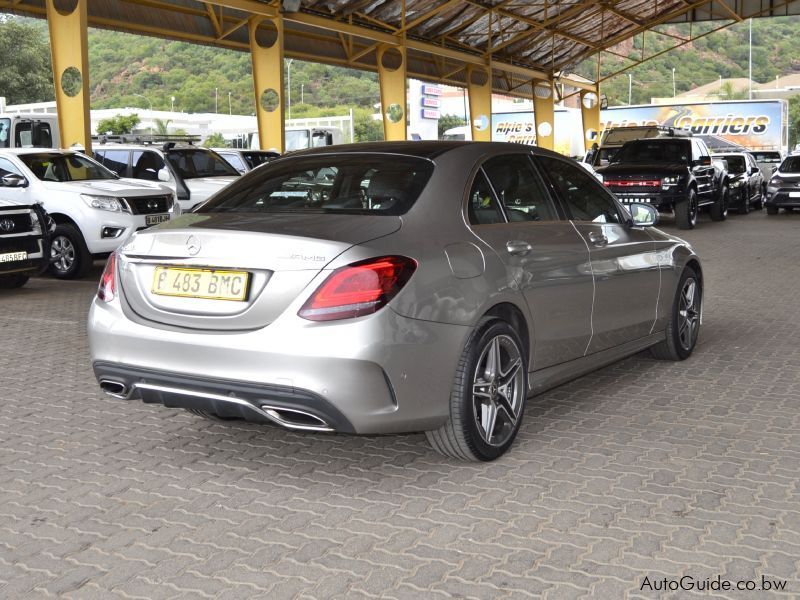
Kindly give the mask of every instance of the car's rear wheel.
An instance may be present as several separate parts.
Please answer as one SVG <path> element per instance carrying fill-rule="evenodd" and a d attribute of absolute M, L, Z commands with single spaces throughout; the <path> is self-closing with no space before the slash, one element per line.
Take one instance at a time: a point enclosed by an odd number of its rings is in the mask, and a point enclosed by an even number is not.
<path fill-rule="evenodd" d="M 13 274 L 2 276 L 0 276 L 0 289 L 13 289 L 21 287 L 25 285 L 29 279 L 29 276 L 22 274 L 15 273 L 17 274 Z"/>
<path fill-rule="evenodd" d="M 699 333 L 702 302 L 702 287 L 697 273 L 690 267 L 686 267 L 683 272 L 679 281 L 665 333 L 665 340 L 650 348 L 652 354 L 656 359 L 678 361 L 686 359 L 691 355 L 696 344 Z"/>
<path fill-rule="evenodd" d="M 728 212 L 729 193 L 727 185 L 724 185 L 720 193 L 718 199 L 710 208 L 710 216 L 713 221 L 723 221 L 727 218 Z"/>
<path fill-rule="evenodd" d="M 491 319 L 482 322 L 467 342 L 458 365 L 450 398 L 450 416 L 447 422 L 437 430 L 426 432 L 427 439 L 435 450 L 443 455 L 464 460 L 487 461 L 500 457 L 512 444 L 521 424 L 527 392 L 527 362 L 525 349 L 517 332 L 506 321 Z"/>
<path fill-rule="evenodd" d="M 51 272 L 55 277 L 63 279 L 73 279 L 85 276 L 92 266 L 92 259 L 80 231 L 73 225 L 69 223 L 65 223 L 57 225 L 51 240 Z"/>
<path fill-rule="evenodd" d="M 675 217 L 676 223 L 679 229 L 688 230 L 694 228 L 697 222 L 698 210 L 697 199 L 695 190 L 690 188 L 685 198 L 675 204 Z"/>
<path fill-rule="evenodd" d="M 777 215 L 779 210 L 777 206 L 766 205 L 766 211 L 768 215 Z"/>

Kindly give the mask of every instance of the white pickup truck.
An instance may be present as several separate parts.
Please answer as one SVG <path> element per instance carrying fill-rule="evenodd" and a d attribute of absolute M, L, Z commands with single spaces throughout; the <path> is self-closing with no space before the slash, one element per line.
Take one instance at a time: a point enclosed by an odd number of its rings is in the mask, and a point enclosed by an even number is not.
<path fill-rule="evenodd" d="M 121 178 L 98 163 L 82 154 L 73 151 L 35 148 L 0 150 L 0 200 L 22 205 L 41 203 L 56 225 L 50 241 L 51 271 L 56 277 L 68 279 L 80 277 L 87 274 L 95 257 L 99 258 L 110 253 L 137 231 L 169 220 L 182 212 L 173 191 L 160 183 Z"/>

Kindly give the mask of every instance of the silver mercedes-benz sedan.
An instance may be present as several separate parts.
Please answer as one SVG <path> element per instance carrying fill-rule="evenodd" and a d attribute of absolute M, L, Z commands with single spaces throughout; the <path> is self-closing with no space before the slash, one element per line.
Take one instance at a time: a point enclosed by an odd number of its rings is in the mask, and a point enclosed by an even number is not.
<path fill-rule="evenodd" d="M 528 396 L 648 348 L 660 359 L 687 359 L 696 344 L 702 313 L 702 271 L 698 258 L 688 243 L 652 228 L 658 214 L 648 205 L 622 206 L 604 186 L 577 164 L 554 153 L 523 145 L 458 142 L 395 142 L 318 148 L 277 159 L 225 188 L 195 212 L 137 234 L 110 257 L 88 319 L 93 368 L 103 390 L 112 396 L 183 408 L 208 417 L 270 422 L 297 430 L 367 434 L 424 431 L 433 447 L 445 455 L 473 461 L 500 457 L 515 440 Z"/>

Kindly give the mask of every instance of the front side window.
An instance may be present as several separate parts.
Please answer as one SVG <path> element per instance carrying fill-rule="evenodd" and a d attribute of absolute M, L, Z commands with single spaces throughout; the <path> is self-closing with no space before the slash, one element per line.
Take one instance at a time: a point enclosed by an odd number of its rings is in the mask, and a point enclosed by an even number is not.
<path fill-rule="evenodd" d="M 223 176 L 238 176 L 239 172 L 215 153 L 204 149 L 173 149 L 166 152 L 166 159 L 182 179 L 188 179 Z"/>
<path fill-rule="evenodd" d="M 153 151 L 134 151 L 132 163 L 133 167 L 132 172 L 132 178 L 154 181 L 158 181 L 158 172 L 166 167 L 165 162 L 159 154 Z"/>
<path fill-rule="evenodd" d="M 240 156 L 236 153 L 223 153 L 219 155 L 221 156 L 232 166 L 240 172 L 244 173 L 247 169 L 245 165 Z"/>
<path fill-rule="evenodd" d="M 248 175 L 245 183 L 235 182 L 196 212 L 325 213 L 383 215 L 401 215 L 406 213 L 418 198 L 433 172 L 433 164 L 425 159 L 403 156 L 341 154 L 313 156 L 281 161 L 260 168 Z"/>
<path fill-rule="evenodd" d="M 98 163 L 79 154 L 37 153 L 35 154 L 22 154 L 18 157 L 31 171 L 37 178 L 43 181 L 63 182 L 117 179 L 116 175 Z"/>
<path fill-rule="evenodd" d="M 489 160 L 484 164 L 484 169 L 505 211 L 507 217 L 510 222 L 527 221 L 556 220 L 557 216 L 553 205 L 540 178 L 534 170 L 529 158 L 525 155 L 516 154 L 496 157 Z"/>
<path fill-rule="evenodd" d="M 562 160 L 544 156 L 537 157 L 556 189 L 564 201 L 571 215 L 574 220 L 598 223 L 621 223 L 622 219 L 614 201 L 596 180 L 583 169 Z"/>
<path fill-rule="evenodd" d="M 0 178 L 5 176 L 11 174 L 22 176 L 18 168 L 9 160 L 5 158 L 0 158 Z"/>
<path fill-rule="evenodd" d="M 504 223 L 505 221 L 489 184 L 483 171 L 479 171 L 476 177 L 470 192 L 468 200 L 468 218 L 471 225 L 484 225 L 489 224 Z"/>

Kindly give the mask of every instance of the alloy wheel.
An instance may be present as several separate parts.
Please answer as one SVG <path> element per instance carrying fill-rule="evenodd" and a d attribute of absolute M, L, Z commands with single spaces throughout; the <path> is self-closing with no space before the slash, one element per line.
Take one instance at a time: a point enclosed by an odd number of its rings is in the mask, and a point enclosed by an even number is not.
<path fill-rule="evenodd" d="M 65 236 L 55 236 L 51 242 L 51 258 L 55 269 L 61 272 L 67 272 L 74 265 L 76 258 L 76 250 L 74 245 L 70 239 Z"/>
<path fill-rule="evenodd" d="M 485 346 L 478 359 L 473 379 L 473 414 L 478 431 L 484 441 L 491 446 L 501 446 L 507 442 L 515 431 L 525 397 L 522 353 L 514 340 L 509 335 L 498 335 L 490 340 Z"/>
<path fill-rule="evenodd" d="M 684 283 L 679 300 L 679 319 L 678 335 L 681 345 L 684 350 L 691 350 L 695 344 L 699 330 L 699 321 L 700 317 L 699 302 L 699 288 L 697 282 L 694 278 L 690 277 Z"/>

